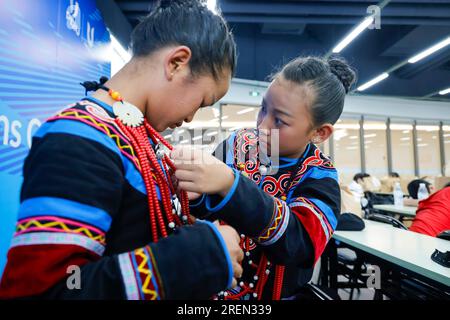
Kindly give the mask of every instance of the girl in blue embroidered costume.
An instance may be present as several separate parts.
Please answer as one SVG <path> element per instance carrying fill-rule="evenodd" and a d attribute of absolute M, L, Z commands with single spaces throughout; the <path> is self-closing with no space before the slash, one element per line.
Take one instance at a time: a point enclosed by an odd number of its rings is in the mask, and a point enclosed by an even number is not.
<path fill-rule="evenodd" d="M 189 205 L 185 196 L 173 188 L 171 177 L 176 169 L 164 153 L 163 146 L 171 147 L 157 134 L 169 127 L 173 128 L 191 120 L 195 112 L 201 107 L 213 104 L 227 92 L 235 65 L 235 43 L 222 17 L 208 10 L 204 1 L 186 0 L 169 0 L 160 2 L 132 33 L 133 59 L 111 79 L 84 83 L 85 89 L 95 91 L 93 95 L 70 106 L 43 124 L 34 137 L 32 147 L 24 165 L 21 203 L 17 225 L 0 285 L 0 298 L 115 299 L 188 299 L 208 298 L 216 292 L 231 286 L 243 272 L 239 262 L 243 257 L 238 235 L 232 227 L 216 226 L 207 221 L 188 224 Z M 71 288 L 67 282 L 70 275 L 78 278 L 79 287 Z M 176 202 L 182 202 L 181 211 L 177 209 Z"/>
<path fill-rule="evenodd" d="M 263 99 L 257 122 L 257 130 L 239 130 L 219 145 L 214 154 L 219 159 L 197 152 L 188 152 L 184 149 L 176 150 L 171 154 L 178 168 L 176 175 L 179 179 L 179 187 L 189 192 L 190 198 L 199 197 L 190 203 L 192 214 L 198 217 L 211 220 L 218 219 L 236 228 L 241 234 L 241 246 L 246 253 L 243 263 L 244 273 L 237 286 L 231 290 L 219 292 L 218 299 L 280 299 L 294 296 L 299 289 L 311 279 L 313 268 L 335 230 L 340 209 L 340 195 L 337 172 L 332 163 L 315 145 L 325 142 L 333 132 L 333 126 L 342 114 L 345 96 L 355 79 L 355 72 L 342 60 L 336 57 L 326 60 L 316 57 L 296 58 L 287 64 L 273 79 Z M 278 141 L 270 139 L 275 131 L 279 136 L 279 165 L 274 165 L 275 155 L 270 152 Z"/>

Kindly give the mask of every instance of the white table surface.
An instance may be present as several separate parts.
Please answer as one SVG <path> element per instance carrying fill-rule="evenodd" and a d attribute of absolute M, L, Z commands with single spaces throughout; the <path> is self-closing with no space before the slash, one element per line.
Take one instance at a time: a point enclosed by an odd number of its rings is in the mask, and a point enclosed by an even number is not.
<path fill-rule="evenodd" d="M 450 251 L 450 241 L 436 238 L 406 230 L 395 228 L 391 225 L 368 220 L 364 220 L 366 226 L 364 230 L 360 231 L 336 231 L 333 236 L 335 239 L 402 267 L 450 287 L 450 269 L 438 264 L 431 259 L 432 253 L 437 249 L 443 252 Z"/>
<path fill-rule="evenodd" d="M 384 204 L 386 205 L 374 205 L 373 208 L 379 210 L 386 211 L 401 215 L 415 217 L 416 213 L 417 207 L 409 206 L 397 207 L 394 205 L 388 204 Z"/>

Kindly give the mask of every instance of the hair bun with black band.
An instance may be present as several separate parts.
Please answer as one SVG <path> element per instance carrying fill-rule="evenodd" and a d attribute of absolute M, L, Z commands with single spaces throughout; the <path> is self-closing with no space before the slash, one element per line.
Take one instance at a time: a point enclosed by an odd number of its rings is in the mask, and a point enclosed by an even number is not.
<path fill-rule="evenodd" d="M 355 82 L 356 80 L 356 74 L 354 70 L 343 60 L 339 58 L 331 58 L 328 60 L 329 68 L 330 66 L 330 71 L 340 80 L 344 87 L 346 93 L 348 93 Z"/>

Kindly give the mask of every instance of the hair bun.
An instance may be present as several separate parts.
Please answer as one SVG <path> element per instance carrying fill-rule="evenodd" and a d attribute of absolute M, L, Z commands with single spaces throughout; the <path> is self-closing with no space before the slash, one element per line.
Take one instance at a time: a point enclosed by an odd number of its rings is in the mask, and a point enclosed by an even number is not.
<path fill-rule="evenodd" d="M 356 74 L 354 70 L 350 67 L 346 61 L 340 58 L 331 58 L 328 60 L 329 68 L 330 66 L 330 71 L 340 80 L 344 87 L 346 93 L 348 93 L 353 84 L 355 83 L 356 79 Z"/>

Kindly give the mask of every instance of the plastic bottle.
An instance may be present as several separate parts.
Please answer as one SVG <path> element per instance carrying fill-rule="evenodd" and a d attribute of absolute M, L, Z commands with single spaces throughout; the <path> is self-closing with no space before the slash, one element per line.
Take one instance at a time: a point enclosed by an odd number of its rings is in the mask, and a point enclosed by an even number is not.
<path fill-rule="evenodd" d="M 419 201 L 424 199 L 428 198 L 429 194 L 427 189 L 425 185 L 425 183 L 420 183 L 420 184 L 417 195 Z"/>
<path fill-rule="evenodd" d="M 395 184 L 393 193 L 394 197 L 394 205 L 397 207 L 403 207 L 403 192 L 402 190 L 399 182 L 396 182 Z"/>

